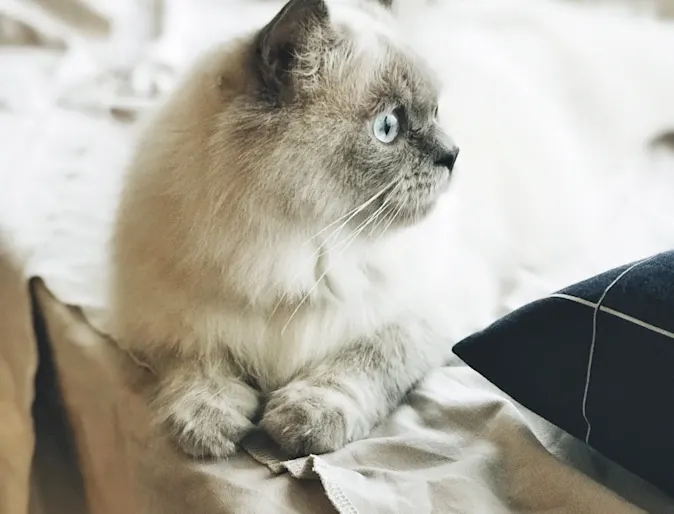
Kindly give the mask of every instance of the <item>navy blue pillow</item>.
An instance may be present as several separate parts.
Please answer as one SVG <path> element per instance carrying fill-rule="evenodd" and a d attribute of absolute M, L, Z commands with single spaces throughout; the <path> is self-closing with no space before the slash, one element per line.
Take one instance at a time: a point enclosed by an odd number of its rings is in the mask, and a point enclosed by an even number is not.
<path fill-rule="evenodd" d="M 520 403 L 569 433 L 585 441 L 602 454 L 674 496 L 674 252 L 667 252 L 604 273 L 525 306 L 457 344 L 453 350 L 462 360 Z"/>

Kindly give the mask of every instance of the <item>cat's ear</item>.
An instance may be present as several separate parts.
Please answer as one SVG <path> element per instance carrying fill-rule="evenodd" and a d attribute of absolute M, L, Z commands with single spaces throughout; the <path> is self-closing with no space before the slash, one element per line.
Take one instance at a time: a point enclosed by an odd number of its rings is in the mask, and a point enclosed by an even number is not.
<path fill-rule="evenodd" d="M 261 30 L 256 39 L 255 58 L 257 71 L 266 93 L 271 94 L 281 102 L 293 96 L 291 74 L 296 55 L 306 43 L 311 33 L 316 30 L 327 27 L 329 23 L 329 13 L 324 0 L 290 0 L 268 25 Z"/>

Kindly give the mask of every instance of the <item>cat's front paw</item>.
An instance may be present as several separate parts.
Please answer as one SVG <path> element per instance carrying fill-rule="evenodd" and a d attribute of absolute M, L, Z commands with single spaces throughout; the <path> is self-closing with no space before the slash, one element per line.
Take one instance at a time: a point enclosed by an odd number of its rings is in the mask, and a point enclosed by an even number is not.
<path fill-rule="evenodd" d="M 173 440 L 181 450 L 191 456 L 201 459 L 220 459 L 236 453 L 237 443 L 255 427 L 251 420 L 255 417 L 260 405 L 258 392 L 242 383 L 232 382 L 222 390 L 213 394 L 197 387 L 174 394 L 166 401 L 159 403 L 160 415 Z"/>
<path fill-rule="evenodd" d="M 299 381 L 290 384 L 271 394 L 261 421 L 262 428 L 289 454 L 294 457 L 331 452 L 341 448 L 348 443 L 366 436 L 370 429 L 369 423 L 354 400 L 341 391 L 326 387 L 318 387 L 303 381 Z"/>

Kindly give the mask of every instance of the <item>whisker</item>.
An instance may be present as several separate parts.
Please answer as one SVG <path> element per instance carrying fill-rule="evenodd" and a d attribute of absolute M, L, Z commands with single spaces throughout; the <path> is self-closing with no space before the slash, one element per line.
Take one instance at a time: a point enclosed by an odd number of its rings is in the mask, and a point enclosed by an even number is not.
<path fill-rule="evenodd" d="M 294 309 L 282 329 L 280 334 L 284 334 L 289 325 L 304 303 L 311 295 L 329 272 L 333 266 L 331 264 L 321 275 L 316 281 L 312 287 Z M 354 230 L 346 239 L 347 243 L 340 253 L 344 253 L 361 232 L 366 228 L 369 223 L 376 219 L 378 215 L 382 212 L 384 207 L 387 203 L 386 202 L 381 206 Z M 386 228 L 387 228 L 402 208 L 402 204 L 398 209 Z M 342 244 L 345 242 L 343 241 L 338 244 Z"/>
<path fill-rule="evenodd" d="M 374 213 L 367 217 L 365 221 L 360 224 L 347 238 L 336 245 L 333 249 L 346 242 L 346 246 L 340 252 L 344 253 L 361 232 L 380 215 L 389 203 L 385 201 Z M 321 275 L 316 281 L 312 287 L 301 300 L 292 312 L 282 329 L 280 334 L 284 334 L 291 322 L 302 306 L 315 290 L 321 282 L 330 271 L 332 267 L 331 264 Z M 403 207 L 402 203 L 395 212 L 384 231 L 385 232 L 394 220 Z M 394 190 L 402 184 L 402 180 L 396 186 Z"/>
<path fill-rule="evenodd" d="M 310 259 L 323 257 L 329 250 L 325 248 L 332 239 L 338 237 L 340 232 L 347 226 L 350 221 L 389 189 L 393 186 L 397 187 L 396 180 L 392 180 L 370 198 L 360 205 L 331 223 L 301 245 L 303 247 L 330 228 L 344 219 L 342 224 L 333 231 L 316 249 L 310 257 Z M 272 319 L 289 294 L 286 290 L 276 303 L 266 321 L 263 334 L 265 333 Z M 330 268 L 326 272 L 321 275 L 307 295 L 305 295 L 291 316 L 290 320 L 308 297 L 315 289 L 322 278 L 326 275 Z M 293 283 L 297 279 L 300 273 L 297 273 L 293 279 Z M 284 332 L 289 322 L 283 328 L 282 333 Z"/>
<path fill-rule="evenodd" d="M 341 242 L 338 246 L 346 243 L 346 246 L 342 249 L 341 253 L 344 253 L 351 244 L 363 231 L 370 224 L 375 220 L 376 220 L 381 213 L 386 207 L 385 201 L 374 213 L 369 216 L 357 227 L 352 232 L 345 240 Z"/>
<path fill-rule="evenodd" d="M 371 227 L 367 237 L 370 238 L 373 236 L 378 227 L 382 225 L 382 224 L 388 217 L 389 212 L 387 211 L 391 205 L 391 201 L 386 201 L 382 207 L 384 208 L 378 216 L 376 223 Z"/>
<path fill-rule="evenodd" d="M 378 240 L 382 238 L 391 225 L 395 220 L 403 208 L 405 203 L 401 203 L 397 210 L 395 212 L 386 226 L 383 230 L 378 239 Z"/>
<path fill-rule="evenodd" d="M 331 223 L 322 229 L 317 233 L 306 241 L 302 246 L 307 244 L 326 231 L 331 227 L 348 217 L 347 223 L 356 215 L 364 209 L 384 193 L 387 189 L 395 184 L 395 180 L 393 180 L 368 200 Z"/>
<path fill-rule="evenodd" d="M 384 223 L 388 218 L 389 213 L 387 212 L 376 222 L 374 226 L 372 226 L 368 235 L 368 238 L 373 236 L 376 229 Z M 396 192 L 400 186 L 402 186 L 404 180 L 401 179 L 396 187 L 391 192 L 392 194 Z M 384 203 L 382 207 L 386 207 L 387 208 L 391 206 L 391 199 L 387 198 Z"/>
<path fill-rule="evenodd" d="M 281 334 L 283 335 L 293 319 L 307 299 L 308 299 L 318 286 L 323 278 L 326 276 L 331 269 L 332 266 L 329 266 L 321 275 L 315 282 L 311 289 L 306 293 L 298 304 L 292 312 L 287 321 L 281 330 Z"/>
<path fill-rule="evenodd" d="M 362 222 L 343 240 L 337 243 L 334 248 L 335 249 L 342 245 L 346 244 L 346 247 L 339 253 L 343 254 L 345 251 L 364 229 L 385 210 L 386 206 L 390 203 L 390 199 L 388 197 L 377 210 Z M 392 189 L 391 193 L 395 193 L 404 181 L 402 179 L 397 181 L 394 188 Z"/>
<path fill-rule="evenodd" d="M 394 191 L 398 186 L 399 184 L 396 185 L 394 180 L 392 182 L 386 185 L 382 190 L 369 200 L 363 204 L 354 212 L 335 230 L 331 234 L 317 249 L 311 257 L 318 255 L 319 258 L 326 254 L 330 249 L 326 247 L 327 243 L 332 239 L 338 237 L 341 232 L 355 216 L 359 214 L 362 210 L 390 187 L 395 185 Z M 336 248 L 350 238 L 353 232 L 343 240 L 335 243 L 334 249 Z M 360 227 L 364 221 L 358 226 Z"/>

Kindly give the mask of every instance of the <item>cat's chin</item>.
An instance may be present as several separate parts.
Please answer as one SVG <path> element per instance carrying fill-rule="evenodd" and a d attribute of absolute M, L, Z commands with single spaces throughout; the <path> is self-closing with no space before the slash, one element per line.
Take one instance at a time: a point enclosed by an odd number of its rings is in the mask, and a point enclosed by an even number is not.
<path fill-rule="evenodd" d="M 400 229 L 410 228 L 422 222 L 432 213 L 436 206 L 441 195 L 436 195 L 433 199 L 429 199 L 423 202 L 410 202 L 394 209 L 396 213 L 395 217 L 382 226 L 380 232 L 387 232 Z"/>
<path fill-rule="evenodd" d="M 413 198 L 407 199 L 393 211 L 397 213 L 391 224 L 391 227 L 397 227 L 401 228 L 413 226 L 421 222 L 430 215 L 440 200 L 448 190 L 449 180 L 437 187 L 429 194 L 421 198 Z"/>
<path fill-rule="evenodd" d="M 427 203 L 413 206 L 408 210 L 401 211 L 394 223 L 395 224 L 400 227 L 407 227 L 415 225 L 419 223 L 429 216 L 436 206 L 437 204 L 437 197 L 435 200 Z"/>
<path fill-rule="evenodd" d="M 451 178 L 451 173 L 442 173 L 442 177 L 440 178 L 432 185 L 424 184 L 419 185 L 409 193 L 403 197 L 392 201 L 393 207 L 392 209 L 396 214 L 391 226 L 404 227 L 412 226 L 424 220 L 433 210 L 439 201 L 449 189 Z"/>

